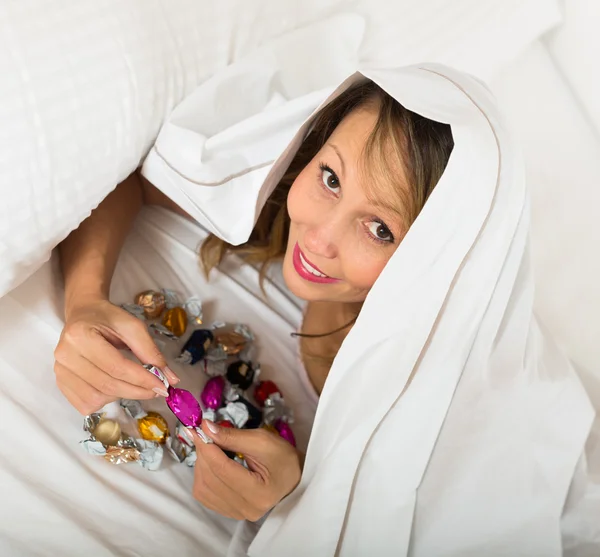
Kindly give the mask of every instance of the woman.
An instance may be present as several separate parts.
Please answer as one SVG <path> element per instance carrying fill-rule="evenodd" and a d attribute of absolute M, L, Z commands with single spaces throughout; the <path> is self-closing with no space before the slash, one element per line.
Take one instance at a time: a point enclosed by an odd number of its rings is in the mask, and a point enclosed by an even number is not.
<path fill-rule="evenodd" d="M 308 302 L 302 327 L 303 362 L 314 389 L 320 394 L 333 359 L 357 317 L 365 297 L 425 203 L 446 166 L 453 145 L 450 127 L 409 112 L 370 80 L 343 93 L 322 110 L 282 180 L 268 200 L 248 242 L 235 247 L 212 235 L 202 244 L 201 259 L 207 274 L 221 262 L 227 251 L 237 252 L 250 264 L 258 264 L 265 273 L 269 264 L 283 258 L 283 277 L 291 293 Z M 164 369 L 171 383 L 179 380 L 167 366 L 147 332 L 139 327 L 139 322 L 108 301 L 108 291 L 114 266 L 125 232 L 142 200 L 182 211 L 151 185 L 135 174 L 125 181 L 60 248 L 66 287 L 66 327 L 57 351 L 56 373 L 58 385 L 69 401 L 86 416 L 119 397 L 144 399 L 167 395 L 160 383 L 114 350 L 106 350 L 105 339 L 115 345 L 143 346 L 145 359 Z M 300 464 L 286 443 L 265 434 L 265 449 L 273 459 L 288 458 L 288 468 L 277 464 L 274 488 L 255 495 L 263 502 L 260 506 L 247 506 L 241 501 L 219 503 L 206 484 L 195 490 L 196 497 L 208 507 L 233 518 L 257 520 L 295 487 L 300 479 Z M 105 231 L 102 216 L 122 224 L 119 230 Z M 216 464 L 250 477 L 246 472 L 230 466 L 225 457 Z M 79 340 L 88 331 L 101 333 L 86 343 Z M 204 425 L 210 435 L 218 427 L 207 420 Z M 216 453 L 215 448 L 201 448 L 202 453 Z M 255 432 L 245 432 L 254 444 Z M 127 215 L 115 214 L 116 206 Z"/>
<path fill-rule="evenodd" d="M 284 153 L 258 192 L 229 199 L 231 211 L 206 215 L 203 225 L 221 233 L 239 210 L 257 205 L 256 224 L 237 248 L 213 236 L 202 245 L 201 258 L 207 273 L 231 251 L 267 273 L 269 264 L 283 256 L 283 275 L 290 292 L 307 301 L 301 332 L 302 360 L 314 389 L 322 395 L 303 473 L 300 456 L 286 442 L 264 431 L 226 431 L 205 420 L 203 430 L 216 444 L 197 444 L 194 496 L 206 506 L 226 516 L 255 521 L 275 507 L 250 549 L 252 555 L 404 554 L 465 554 L 466 549 L 491 555 L 530 543 L 534 554 L 553 554 L 557 543 L 540 534 L 559 513 L 592 417 L 566 359 L 552 352 L 532 319 L 526 250 L 526 197 L 514 157 L 484 89 L 466 77 L 436 67 L 370 72 L 371 81 L 356 76 L 342 85 L 330 102 L 298 133 L 303 145 Z M 165 395 L 159 382 L 107 345 L 128 346 L 141 361 L 163 367 L 171 383 L 178 381 L 139 322 L 108 302 L 108 288 L 120 246 L 143 200 L 178 209 L 153 187 L 134 175 L 124 182 L 61 247 L 66 293 L 66 326 L 56 352 L 57 384 L 73 405 L 85 415 L 117 397 L 147 399 Z M 559 485 L 542 495 L 517 488 L 533 467 Z M 539 417 L 562 454 L 552 462 L 538 461 Z M 563 402 L 572 410 L 565 436 L 549 411 L 558 384 Z M 222 449 L 244 452 L 250 466 L 249 472 L 227 458 Z M 557 374 L 549 384 L 537 371 L 551 358 Z M 489 482 L 489 471 L 500 464 L 506 475 Z M 510 419 L 526 418 L 517 429 L 505 424 Z M 444 173 L 442 193 L 431 193 Z M 207 208 L 189 203 L 185 209 L 208 212 Z M 226 237 L 235 244 L 244 233 Z M 504 462 L 516 452 L 521 460 Z M 456 171 L 467 163 L 468 173 Z"/>

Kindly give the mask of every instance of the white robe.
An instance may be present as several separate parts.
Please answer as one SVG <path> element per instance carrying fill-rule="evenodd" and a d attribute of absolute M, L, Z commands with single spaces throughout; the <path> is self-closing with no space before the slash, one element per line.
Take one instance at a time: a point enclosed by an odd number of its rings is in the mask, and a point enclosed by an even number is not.
<path fill-rule="evenodd" d="M 451 125 L 455 146 L 446 170 L 428 202 L 369 293 L 360 316 L 339 351 L 321 395 L 300 485 L 271 512 L 249 549 L 250 556 L 310 555 L 319 556 L 409 555 L 414 556 L 551 556 L 565 554 L 575 556 L 600 555 L 600 450 L 592 455 L 594 408 L 569 360 L 545 334 L 533 315 L 533 283 L 528 249 L 529 205 L 521 160 L 507 133 L 489 91 L 475 79 L 444 67 L 426 64 L 405 68 L 351 70 L 351 57 L 320 61 L 310 88 L 295 81 L 284 50 L 271 58 L 258 54 L 208 81 L 177 108 L 163 129 L 143 168 L 146 176 L 204 226 L 234 244 L 245 242 L 261 209 L 297 149 L 318 106 L 365 76 L 373 80 L 410 110 Z M 244 110 L 233 119 L 220 97 L 224 90 L 242 92 Z M 343 83 L 331 93 L 331 77 Z"/>

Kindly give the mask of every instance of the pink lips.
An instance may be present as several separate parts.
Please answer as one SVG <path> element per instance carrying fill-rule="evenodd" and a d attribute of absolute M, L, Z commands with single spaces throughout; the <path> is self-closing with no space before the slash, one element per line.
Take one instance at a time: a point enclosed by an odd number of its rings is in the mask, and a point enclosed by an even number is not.
<path fill-rule="evenodd" d="M 308 281 L 323 284 L 330 284 L 339 282 L 339 279 L 333 278 L 326 276 L 319 276 L 312 273 L 307 269 L 303 263 L 302 258 L 316 271 L 322 275 L 326 275 L 322 271 L 308 260 L 304 254 L 300 249 L 297 242 L 294 247 L 292 262 L 293 260 L 293 265 L 297 273 L 304 279 Z"/>

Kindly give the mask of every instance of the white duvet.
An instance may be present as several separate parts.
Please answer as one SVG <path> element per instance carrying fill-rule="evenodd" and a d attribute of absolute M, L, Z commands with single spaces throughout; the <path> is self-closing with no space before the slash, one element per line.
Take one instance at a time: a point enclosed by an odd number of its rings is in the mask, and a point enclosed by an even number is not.
<path fill-rule="evenodd" d="M 204 509 L 191 497 L 193 471 L 183 464 L 175 464 L 165 455 L 163 471 L 148 472 L 136 464 L 117 467 L 84 452 L 78 442 L 85 438 L 81 416 L 63 399 L 55 385 L 52 371 L 53 351 L 62 328 L 61 278 L 53 261 L 44 265 L 32 279 L 0 301 L 0 436 L 0 553 L 1 557 L 162 556 L 176 553 L 182 557 L 226 555 L 238 524 Z M 111 294 L 115 302 L 130 302 L 139 290 L 168 286 L 186 295 L 199 295 L 204 299 L 206 319 L 248 323 L 257 336 L 263 377 L 274 378 L 295 412 L 294 432 L 301 448 L 306 446 L 316 406 L 315 397 L 303 380 L 297 352 L 297 341 L 289 335 L 301 322 L 301 307 L 275 284 L 267 283 L 270 304 L 265 305 L 256 270 L 233 263 L 214 273 L 208 286 L 198 264 L 196 249 L 205 232 L 198 226 L 165 210 L 147 209 L 140 217 L 120 259 Z M 167 346 L 165 354 L 186 388 L 198 393 L 206 378 L 198 369 L 174 363 L 175 351 Z M 162 413 L 174 427 L 174 419 L 162 400 L 148 406 Z"/>

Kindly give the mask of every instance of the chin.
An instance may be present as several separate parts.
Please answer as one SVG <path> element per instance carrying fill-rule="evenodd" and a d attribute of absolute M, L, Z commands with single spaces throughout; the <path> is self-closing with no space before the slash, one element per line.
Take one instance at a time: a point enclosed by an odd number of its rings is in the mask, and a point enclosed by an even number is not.
<path fill-rule="evenodd" d="M 315 301 L 314 292 L 311 288 L 311 285 L 298 276 L 292 265 L 291 261 L 288 261 L 287 254 L 284 262 L 282 271 L 284 282 L 291 293 L 295 296 L 306 301 Z"/>

